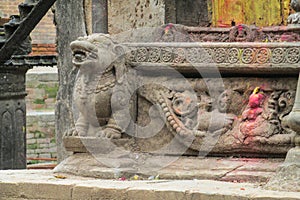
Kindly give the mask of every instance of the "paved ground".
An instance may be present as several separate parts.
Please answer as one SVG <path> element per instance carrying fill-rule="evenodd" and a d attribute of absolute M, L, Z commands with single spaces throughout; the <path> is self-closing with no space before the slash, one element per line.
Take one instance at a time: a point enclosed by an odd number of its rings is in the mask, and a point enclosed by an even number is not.
<path fill-rule="evenodd" d="M 241 200 L 248 199 L 263 200 L 276 199 L 289 200 L 300 199 L 300 193 L 272 191 L 262 189 L 260 185 L 251 183 L 235 183 L 206 180 L 148 180 L 144 181 L 136 180 L 127 181 L 107 180 L 103 180 L 70 176 L 62 176 L 59 174 L 54 175 L 52 171 L 48 170 L 7 170 L 5 171 L 0 171 L 0 199 L 6 200 L 43 199 L 81 199 L 85 200 L 90 199 L 104 199 L 108 200 L 113 199 L 123 200 L 128 199 L 139 200 L 143 199 L 152 200 L 174 200 L 178 199 L 183 200 L 203 200 Z"/>

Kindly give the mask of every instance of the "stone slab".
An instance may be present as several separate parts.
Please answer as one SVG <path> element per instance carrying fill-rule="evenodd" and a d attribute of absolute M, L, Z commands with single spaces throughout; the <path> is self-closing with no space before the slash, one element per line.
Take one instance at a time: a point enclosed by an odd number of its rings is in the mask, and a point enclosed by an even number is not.
<path fill-rule="evenodd" d="M 263 190 L 261 186 L 256 184 L 246 183 L 232 183 L 207 180 L 166 180 L 126 181 L 104 180 L 71 176 L 55 176 L 51 170 L 7 170 L 5 171 L 0 171 L 0 199 L 6 200 L 43 199 L 58 199 L 62 200 L 67 199 L 105 199 L 138 200 L 142 199 L 153 200 L 161 199 L 168 200 L 178 199 L 183 200 L 209 199 L 220 200 L 259 200 L 266 199 L 270 200 L 274 199 L 279 200 L 293 200 L 300 199 L 300 193 L 295 192 Z"/>
<path fill-rule="evenodd" d="M 135 156 L 125 155 L 120 155 L 114 158 L 100 157 L 97 155 L 92 155 L 89 153 L 78 153 L 69 157 L 58 165 L 55 169 L 55 172 L 91 177 L 109 179 L 123 177 L 130 178 L 136 174 L 140 175 L 140 179 L 147 179 L 151 176 L 158 176 L 163 179 L 187 179 L 191 180 L 196 179 L 203 179 L 218 180 L 238 182 L 251 182 L 264 183 L 268 181 L 274 174 L 279 165 L 283 163 L 284 159 L 262 159 L 228 158 L 208 157 L 204 158 L 192 156 L 183 156 L 179 157 L 171 156 L 153 156 L 148 160 L 139 161 L 135 160 L 135 157 L 142 157 L 142 154 L 132 154 Z M 109 161 L 110 166 L 106 163 Z"/>

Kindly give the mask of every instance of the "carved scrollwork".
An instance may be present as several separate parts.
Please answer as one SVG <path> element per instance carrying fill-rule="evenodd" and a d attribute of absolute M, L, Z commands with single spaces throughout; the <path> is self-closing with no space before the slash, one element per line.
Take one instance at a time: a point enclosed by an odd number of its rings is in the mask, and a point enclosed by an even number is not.
<path fill-rule="evenodd" d="M 199 60 L 199 56 L 198 49 L 196 48 L 189 48 L 185 51 L 187 51 L 187 58 L 188 62 L 193 63 L 197 63 Z"/>
<path fill-rule="evenodd" d="M 134 49 L 130 49 L 129 53 L 126 54 L 128 60 L 132 62 L 135 62 L 136 54 L 136 50 Z"/>
<path fill-rule="evenodd" d="M 292 48 L 288 48 L 287 51 L 286 55 L 286 59 L 288 62 L 289 63 L 293 64 L 298 62 L 299 60 L 300 54 L 299 56 L 300 51 L 299 53 L 299 48 L 293 47 Z"/>
<path fill-rule="evenodd" d="M 215 62 L 220 63 L 224 62 L 227 56 L 227 53 L 225 48 L 217 48 L 215 49 L 214 50 L 214 58 Z"/>
<path fill-rule="evenodd" d="M 300 49 L 297 47 L 292 47 L 288 46 L 284 47 L 265 47 L 261 48 L 255 47 L 206 47 L 177 47 L 179 48 L 169 46 L 157 47 L 141 47 L 137 47 L 135 53 L 134 51 L 130 52 L 127 56 L 129 61 L 138 62 L 143 62 L 158 63 L 160 62 L 173 63 L 228 63 L 232 64 L 237 63 L 250 64 L 254 63 L 263 64 L 270 63 L 279 64 L 284 63 L 295 64 L 299 62 L 300 58 Z M 157 57 L 160 52 L 160 58 Z"/>
<path fill-rule="evenodd" d="M 155 62 L 159 61 L 160 57 L 160 48 L 154 47 L 152 48 L 150 48 L 149 51 L 149 61 L 151 62 Z"/>
<path fill-rule="evenodd" d="M 239 50 L 236 48 L 232 48 L 228 50 L 228 62 L 234 64 L 232 63 L 237 63 L 239 60 Z"/>
<path fill-rule="evenodd" d="M 295 91 L 286 91 L 288 92 L 283 92 L 280 96 L 278 100 L 279 112 L 280 112 L 279 119 L 282 120 L 284 116 L 288 115 L 291 111 L 294 104 L 295 96 Z"/>
<path fill-rule="evenodd" d="M 252 63 L 255 57 L 255 49 L 251 48 L 247 48 L 243 50 L 241 55 L 241 59 L 243 63 L 247 64 Z"/>
<path fill-rule="evenodd" d="M 257 53 L 256 57 L 256 61 L 261 64 L 264 63 L 265 63 L 269 60 L 270 56 L 270 53 L 268 49 L 266 48 L 262 48 L 258 50 Z"/>
<path fill-rule="evenodd" d="M 283 62 L 283 61 L 285 57 L 285 50 L 282 48 L 275 48 L 274 50 L 273 48 L 272 55 L 272 59 L 271 59 L 273 63 L 277 64 Z"/>
<path fill-rule="evenodd" d="M 161 48 L 161 53 L 160 58 L 162 62 L 168 62 L 172 61 L 173 55 L 172 48 L 168 47 L 164 47 L 166 48 Z"/>
<path fill-rule="evenodd" d="M 174 48 L 174 62 L 177 63 L 183 63 L 185 59 L 185 50 L 182 48 Z"/>
<path fill-rule="evenodd" d="M 147 48 L 143 47 L 141 47 L 137 49 L 136 52 L 136 61 L 139 62 L 146 62 L 148 57 L 148 52 Z"/>

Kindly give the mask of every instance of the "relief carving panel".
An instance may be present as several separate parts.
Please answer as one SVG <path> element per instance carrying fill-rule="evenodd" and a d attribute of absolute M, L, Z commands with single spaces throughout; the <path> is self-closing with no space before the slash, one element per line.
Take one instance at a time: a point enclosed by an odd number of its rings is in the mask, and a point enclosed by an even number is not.
<path fill-rule="evenodd" d="M 188 154 L 195 152 L 215 154 L 263 155 L 268 154 L 283 155 L 293 146 L 291 139 L 295 133 L 289 128 L 286 122 L 286 117 L 291 110 L 295 96 L 297 79 L 292 76 L 287 78 L 253 76 L 212 78 L 216 75 L 201 74 L 203 78 L 196 74 L 180 74 L 176 67 L 191 68 L 193 64 L 205 63 L 220 64 L 240 64 L 235 66 L 249 66 L 253 64 L 283 64 L 293 64 L 299 62 L 299 48 L 290 44 L 272 45 L 224 45 L 220 44 L 204 45 L 185 43 L 135 43 L 119 44 L 113 41 L 109 36 L 102 34 L 97 34 L 81 38 L 71 44 L 74 66 L 80 69 L 76 80 L 74 98 L 76 117 L 75 128 L 66 133 L 65 138 L 72 137 L 88 137 L 118 140 L 130 139 L 134 144 L 129 148 L 139 151 L 151 153 L 165 145 L 176 143 L 186 148 Z M 176 150 L 167 147 L 158 153 L 178 154 Z"/>

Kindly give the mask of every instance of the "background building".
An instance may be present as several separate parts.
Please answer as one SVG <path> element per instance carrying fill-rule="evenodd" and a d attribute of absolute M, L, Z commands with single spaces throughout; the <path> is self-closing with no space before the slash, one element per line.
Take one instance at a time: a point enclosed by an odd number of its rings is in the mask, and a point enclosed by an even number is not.
<path fill-rule="evenodd" d="M 53 22 L 53 15 L 54 15 L 50 9 L 48 12 L 33 31 L 30 36 L 32 40 L 33 50 L 32 54 L 44 54 L 42 55 L 49 54 L 55 54 L 55 43 L 56 31 L 55 26 Z M 19 15 L 18 5 L 24 2 L 24 0 L 1 0 L 0 7 L 0 17 L 4 21 L 10 17 L 12 15 Z"/>

